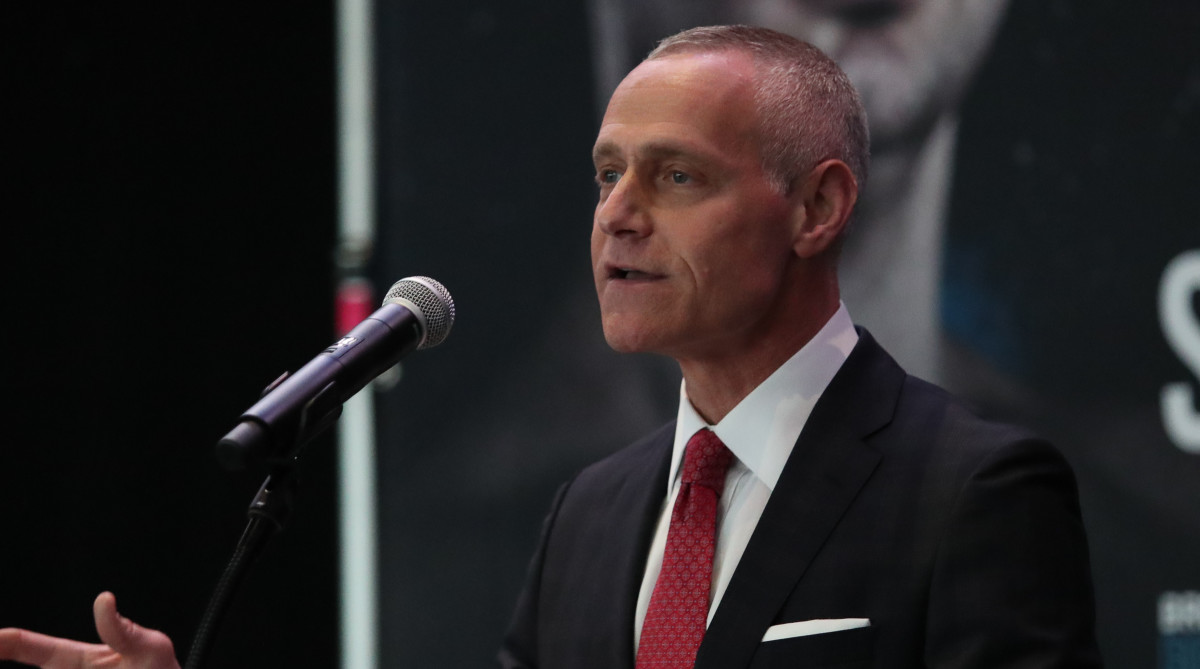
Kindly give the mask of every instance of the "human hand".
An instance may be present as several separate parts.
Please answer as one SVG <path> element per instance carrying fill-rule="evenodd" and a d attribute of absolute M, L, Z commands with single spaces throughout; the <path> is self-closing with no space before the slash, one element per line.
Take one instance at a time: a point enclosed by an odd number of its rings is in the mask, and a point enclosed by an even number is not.
<path fill-rule="evenodd" d="M 102 644 L 92 644 L 58 638 L 13 628 L 0 629 L 0 660 L 11 660 L 48 669 L 179 669 L 171 640 L 161 632 L 144 628 L 120 616 L 117 611 L 115 597 L 112 593 L 104 592 L 96 598 L 93 608 L 95 622 Z"/>

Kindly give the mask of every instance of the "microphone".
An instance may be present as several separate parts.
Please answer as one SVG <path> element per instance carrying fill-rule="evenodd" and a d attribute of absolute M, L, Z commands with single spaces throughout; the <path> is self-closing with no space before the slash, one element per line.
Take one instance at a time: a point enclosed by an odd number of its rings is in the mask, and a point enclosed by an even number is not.
<path fill-rule="evenodd" d="M 340 415 L 344 402 L 414 349 L 426 349 L 438 345 L 447 337 L 455 318 L 453 298 L 442 284 L 429 277 L 417 276 L 401 279 L 390 288 L 380 308 L 292 375 L 285 373 L 264 390 L 261 399 L 242 414 L 237 425 L 217 443 L 217 458 L 226 469 L 239 470 L 258 462 L 280 462 L 295 456 L 302 446 L 333 423 Z"/>

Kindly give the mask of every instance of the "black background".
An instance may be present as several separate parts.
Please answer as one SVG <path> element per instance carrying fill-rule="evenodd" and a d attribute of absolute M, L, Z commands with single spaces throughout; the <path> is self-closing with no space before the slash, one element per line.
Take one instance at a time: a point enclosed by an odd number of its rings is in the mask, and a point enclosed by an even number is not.
<path fill-rule="evenodd" d="M 214 460 L 213 445 L 272 378 L 305 362 L 332 341 L 332 245 L 335 227 L 335 123 L 332 10 L 328 3 L 222 8 L 200 3 L 164 3 L 135 6 L 80 3 L 72 6 L 5 5 L 5 145 L 5 340 L 0 499 L 0 624 L 95 641 L 90 602 L 102 589 L 114 590 L 123 614 L 169 633 L 183 658 L 201 613 L 245 522 L 245 510 L 261 477 L 223 472 Z M 299 505 L 290 527 L 267 548 L 217 640 L 211 667 L 335 666 L 337 642 L 334 451 L 327 438 L 306 450 Z"/>

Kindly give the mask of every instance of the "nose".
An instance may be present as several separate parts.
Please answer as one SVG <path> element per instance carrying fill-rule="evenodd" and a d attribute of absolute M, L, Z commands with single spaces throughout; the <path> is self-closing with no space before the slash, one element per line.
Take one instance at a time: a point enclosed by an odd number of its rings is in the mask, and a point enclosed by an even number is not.
<path fill-rule="evenodd" d="M 596 226 L 607 235 L 615 237 L 639 237 L 648 234 L 651 228 L 645 194 L 639 186 L 634 174 L 627 172 L 612 186 L 605 197 L 603 194 L 597 205 L 594 218 Z"/>

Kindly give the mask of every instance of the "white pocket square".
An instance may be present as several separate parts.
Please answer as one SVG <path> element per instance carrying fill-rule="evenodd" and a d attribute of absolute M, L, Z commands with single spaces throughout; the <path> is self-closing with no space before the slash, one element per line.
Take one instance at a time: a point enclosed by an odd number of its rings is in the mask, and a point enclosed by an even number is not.
<path fill-rule="evenodd" d="M 868 618 L 846 618 L 844 619 L 819 619 L 775 625 L 767 630 L 762 640 L 764 642 L 789 638 L 834 632 L 871 626 Z"/>

